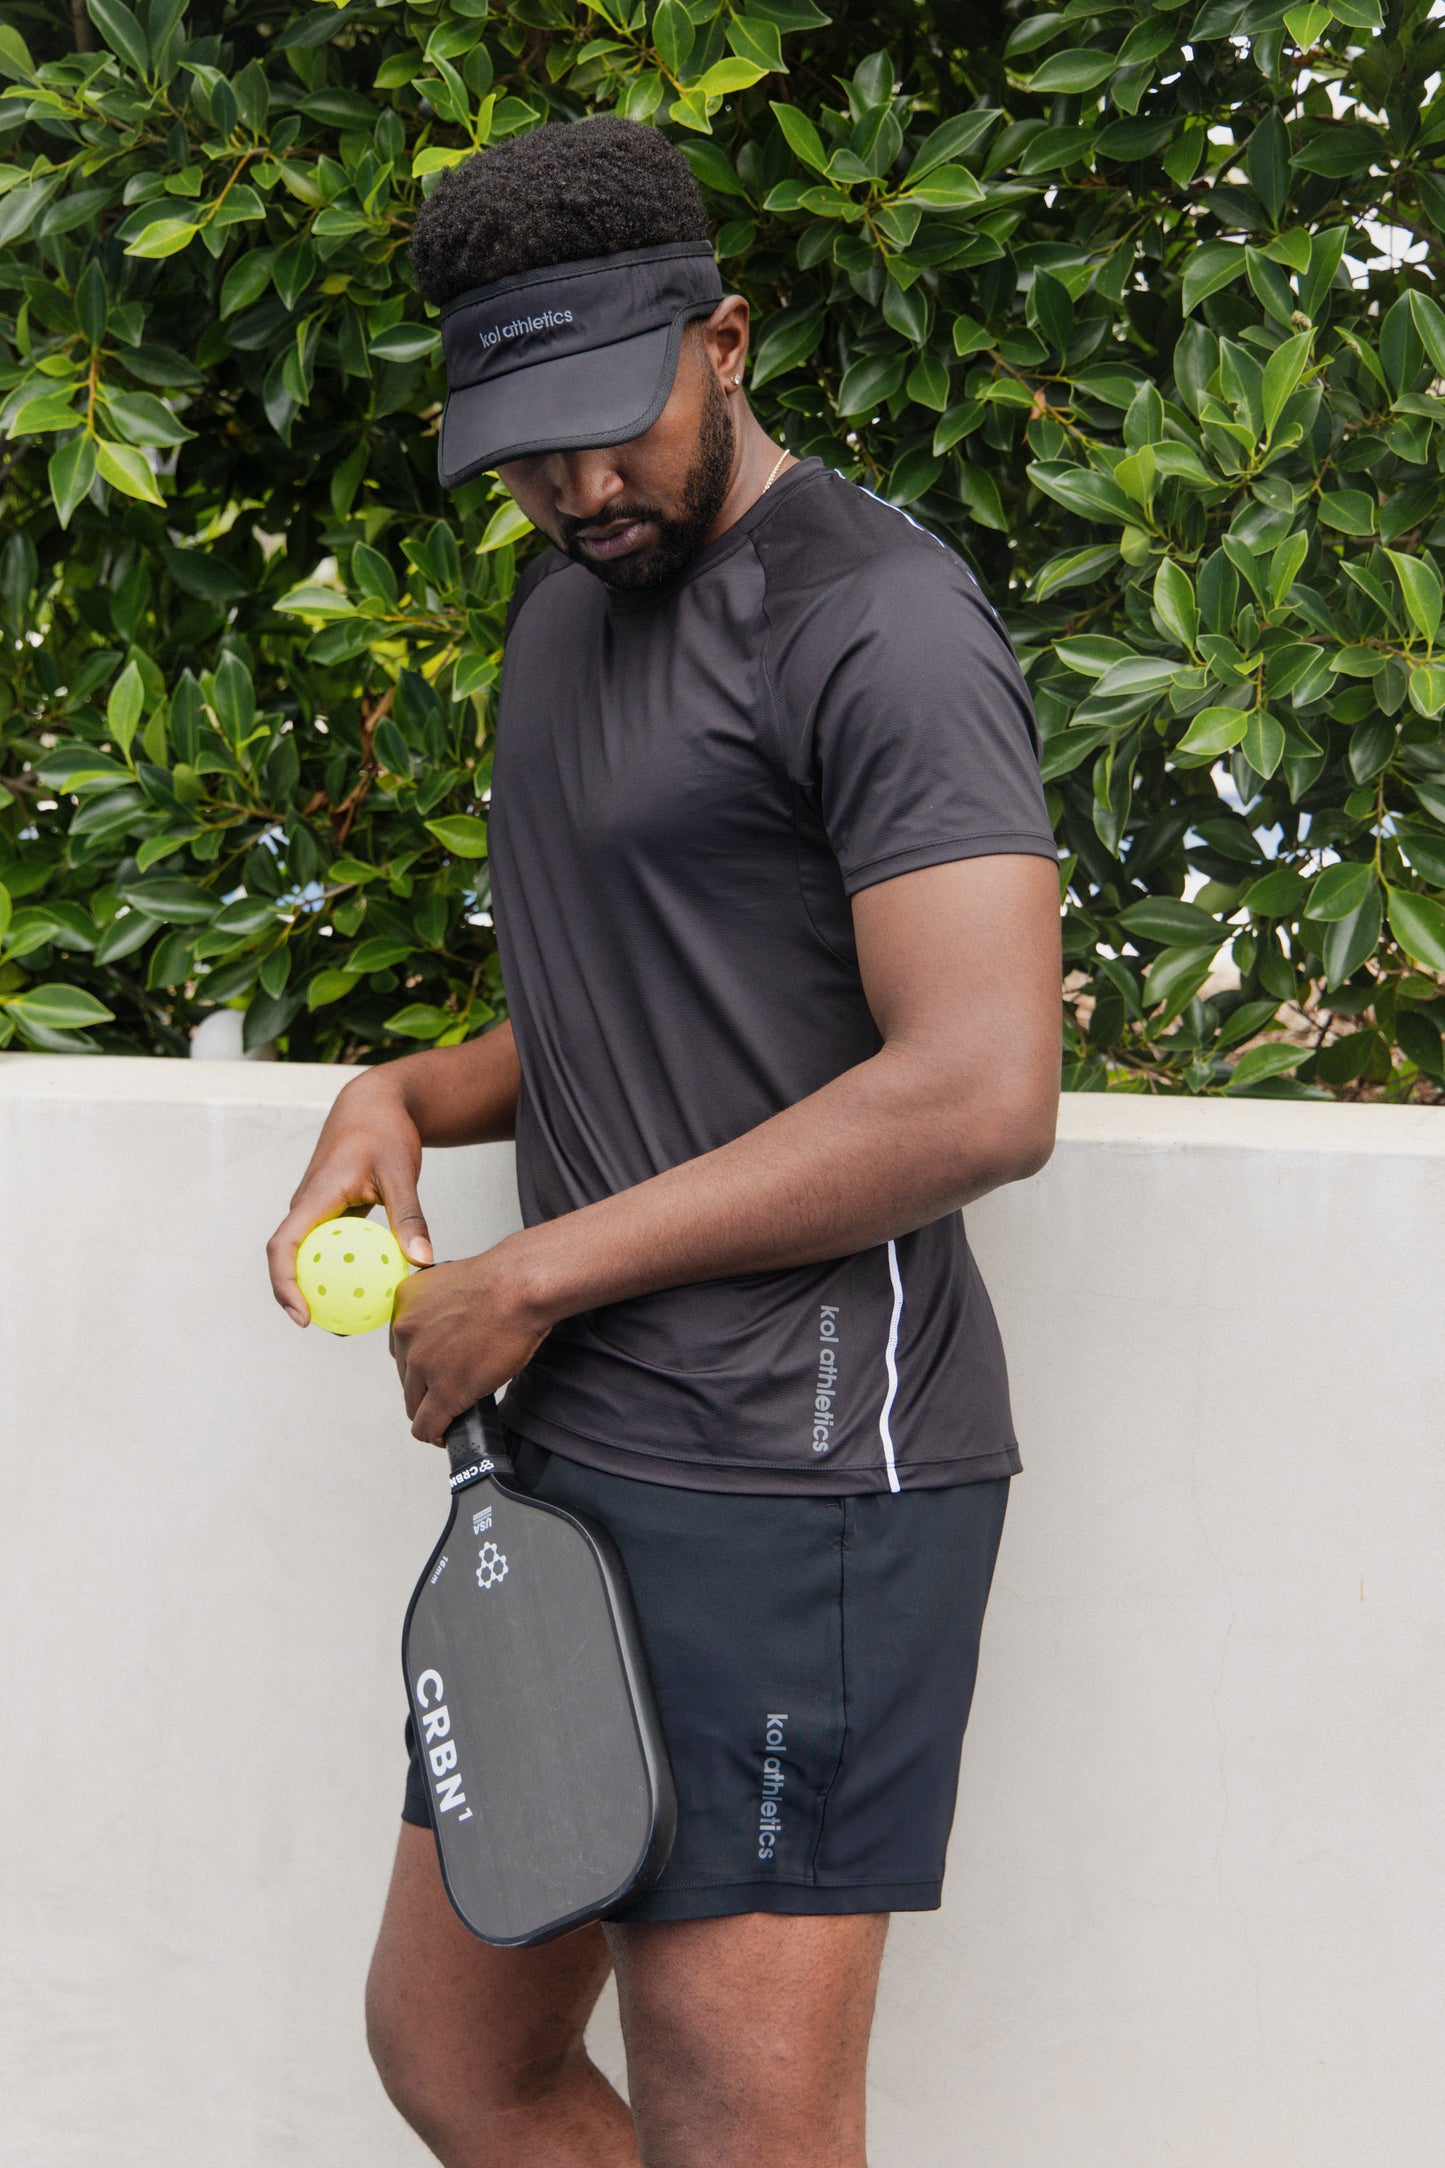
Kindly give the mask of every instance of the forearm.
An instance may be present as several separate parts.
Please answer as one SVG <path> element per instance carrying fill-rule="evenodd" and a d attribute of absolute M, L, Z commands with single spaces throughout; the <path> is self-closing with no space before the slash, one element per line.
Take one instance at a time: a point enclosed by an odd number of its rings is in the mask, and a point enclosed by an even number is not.
<path fill-rule="evenodd" d="M 370 1098 L 395 1095 L 413 1122 L 424 1146 L 439 1147 L 503 1141 L 513 1139 L 520 1074 L 510 1022 L 504 1022 L 477 1038 L 456 1047 L 426 1050 L 365 1071 L 347 1087 L 347 1093 Z"/>
<path fill-rule="evenodd" d="M 981 1097 L 972 1108 L 953 1079 L 929 1071 L 906 1052 L 889 1047 L 730 1143 L 606 1199 L 510 1238 L 540 1313 L 551 1320 L 666 1287 L 849 1255 L 917 1228 L 1042 1165 L 1052 1142 L 1053 1095 L 1047 1090 Z"/>

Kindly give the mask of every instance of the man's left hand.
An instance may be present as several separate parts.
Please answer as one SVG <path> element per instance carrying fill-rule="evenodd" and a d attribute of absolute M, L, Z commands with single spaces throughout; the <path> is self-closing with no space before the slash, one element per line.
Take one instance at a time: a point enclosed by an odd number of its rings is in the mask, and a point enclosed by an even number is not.
<path fill-rule="evenodd" d="M 406 1408 L 416 1439 L 441 1445 L 448 1424 L 481 1396 L 494 1391 L 524 1367 L 548 1333 L 553 1320 L 540 1314 L 523 1274 L 515 1236 L 476 1257 L 431 1267 L 406 1279 L 398 1290 L 389 1344 L 403 1384 Z"/>

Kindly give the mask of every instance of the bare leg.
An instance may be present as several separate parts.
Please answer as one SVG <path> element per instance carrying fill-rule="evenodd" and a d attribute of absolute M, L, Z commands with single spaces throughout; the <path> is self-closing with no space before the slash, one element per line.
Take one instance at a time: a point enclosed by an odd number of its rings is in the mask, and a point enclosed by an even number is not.
<path fill-rule="evenodd" d="M 888 1915 L 866 1914 L 824 1917 L 751 1914 L 733 1918 L 607 1928 L 617 1973 L 633 2110 L 644 2168 L 751 2168 L 759 2161 L 786 2163 L 788 2168 L 865 2168 L 865 2085 L 867 2052 Z"/>
<path fill-rule="evenodd" d="M 368 2041 L 383 2083 L 397 2109 L 448 2168 L 640 2168 L 630 2111 L 585 2053 L 583 2032 L 611 1968 L 606 1942 L 595 1925 L 535 1949 L 493 1950 L 467 1933 L 446 1900 L 430 1831 L 403 1824 L 366 1996 Z"/>

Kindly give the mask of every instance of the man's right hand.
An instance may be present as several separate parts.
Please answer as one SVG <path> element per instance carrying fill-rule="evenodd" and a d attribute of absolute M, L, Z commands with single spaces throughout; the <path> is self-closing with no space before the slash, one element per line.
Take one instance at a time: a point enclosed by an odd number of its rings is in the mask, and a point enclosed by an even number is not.
<path fill-rule="evenodd" d="M 346 1085 L 334 1103 L 289 1210 L 266 1247 L 274 1297 L 299 1327 L 310 1323 L 309 1309 L 294 1276 L 298 1245 L 317 1224 L 350 1210 L 381 1204 L 404 1254 L 416 1265 L 431 1265 L 434 1256 L 417 1189 L 422 1153 L 422 1137 L 399 1089 L 384 1069 L 368 1070 Z"/>

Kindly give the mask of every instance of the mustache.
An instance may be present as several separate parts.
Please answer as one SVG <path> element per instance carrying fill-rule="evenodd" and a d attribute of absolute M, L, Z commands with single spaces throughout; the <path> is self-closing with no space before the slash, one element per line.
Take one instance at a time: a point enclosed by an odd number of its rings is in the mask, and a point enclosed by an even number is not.
<path fill-rule="evenodd" d="M 560 523 L 564 541 L 568 543 L 606 535 L 622 527 L 641 521 L 649 521 L 662 526 L 666 524 L 656 508 L 641 505 L 612 511 L 603 518 L 588 520 L 565 518 Z"/>

